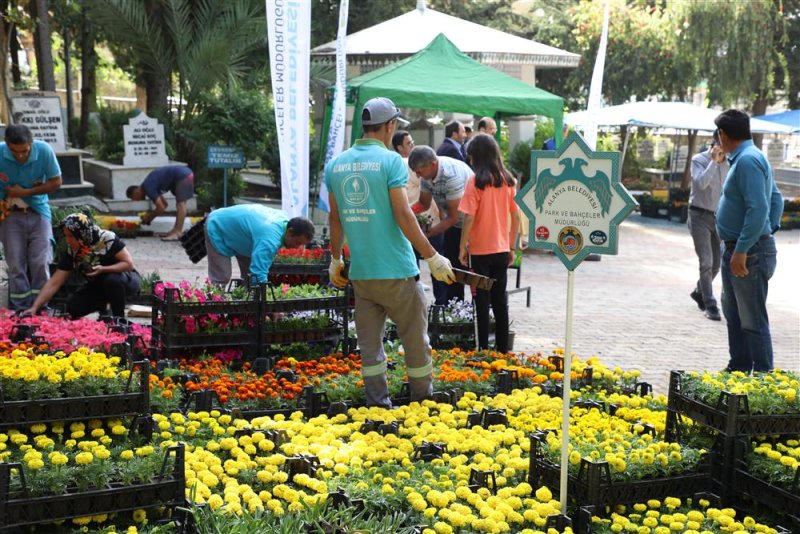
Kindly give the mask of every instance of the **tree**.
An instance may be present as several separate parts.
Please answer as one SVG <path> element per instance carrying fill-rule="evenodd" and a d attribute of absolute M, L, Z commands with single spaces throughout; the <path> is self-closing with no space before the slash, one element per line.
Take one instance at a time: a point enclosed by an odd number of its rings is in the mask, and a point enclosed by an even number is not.
<path fill-rule="evenodd" d="M 55 85 L 54 68 L 51 44 L 50 19 L 48 9 L 48 0 L 31 0 L 30 5 L 31 16 L 36 22 L 34 34 L 34 44 L 37 66 L 37 72 L 39 84 L 39 89 L 43 91 L 55 91 L 56 87 Z"/>
<path fill-rule="evenodd" d="M 788 47 L 789 21 L 782 11 L 782 3 L 769 0 L 752 0 L 748 2 L 738 2 L 726 0 L 708 0 L 701 2 L 683 2 L 676 5 L 676 18 L 682 22 L 677 42 L 678 53 L 690 59 L 694 77 L 707 80 L 709 90 L 708 97 L 712 104 L 728 107 L 743 100 L 754 116 L 764 113 L 769 102 L 774 101 L 777 77 L 787 83 L 790 79 L 787 62 L 786 51 Z"/>
<path fill-rule="evenodd" d="M 800 0 L 782 0 L 783 12 L 786 21 L 787 37 L 783 42 L 781 49 L 786 58 L 787 68 L 786 72 L 779 70 L 776 74 L 775 82 L 777 87 L 781 87 L 787 96 L 789 109 L 800 109 Z M 788 79 L 784 75 L 788 73 Z"/>
<path fill-rule="evenodd" d="M 416 0 L 393 0 L 389 2 L 377 2 L 373 0 L 350 0 L 348 12 L 348 34 L 351 34 L 397 16 L 413 9 L 416 4 Z M 335 39 L 337 32 L 340 0 L 314 0 L 312 7 L 311 32 L 311 48 Z"/>
<path fill-rule="evenodd" d="M 676 79 L 674 72 L 676 61 L 676 53 L 671 19 L 664 9 L 641 2 L 627 2 L 623 0 L 610 0 L 610 19 L 603 88 L 603 95 L 608 105 L 616 105 L 632 100 L 643 100 L 649 97 L 684 97 L 693 79 Z M 603 3 L 584 1 L 569 10 L 574 27 L 573 32 L 576 47 L 573 51 L 581 54 L 582 59 L 577 69 L 570 74 L 570 87 L 578 89 L 581 95 L 587 95 L 600 39 L 603 16 Z"/>
<path fill-rule="evenodd" d="M 147 112 L 161 117 L 169 109 L 168 97 L 173 90 L 173 76 L 178 99 L 177 122 L 182 123 L 195 112 L 199 96 L 218 87 L 236 87 L 266 56 L 266 23 L 263 0 L 146 0 L 142 2 L 131 2 L 127 0 L 91 0 L 91 16 L 122 44 L 129 57 L 121 54 L 123 63 L 134 63 L 139 83 L 146 87 L 148 100 Z"/>

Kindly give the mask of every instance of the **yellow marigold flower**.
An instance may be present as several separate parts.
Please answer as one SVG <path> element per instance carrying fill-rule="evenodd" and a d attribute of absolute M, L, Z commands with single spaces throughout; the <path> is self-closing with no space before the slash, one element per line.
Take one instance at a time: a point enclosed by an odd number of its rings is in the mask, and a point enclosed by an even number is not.
<path fill-rule="evenodd" d="M 44 467 L 44 462 L 39 458 L 30 459 L 27 463 L 28 468 L 34 471 L 38 470 Z"/>
<path fill-rule="evenodd" d="M 691 521 L 698 522 L 702 523 L 704 521 L 705 517 L 703 513 L 695 510 L 692 510 L 687 513 L 687 518 Z"/>
<path fill-rule="evenodd" d="M 211 510 L 215 511 L 222 506 L 224 502 L 222 498 L 219 494 L 214 494 L 209 497 L 207 502 Z"/>
<path fill-rule="evenodd" d="M 136 509 L 133 513 L 132 517 L 134 522 L 138 523 L 142 523 L 147 519 L 147 515 L 145 510 L 141 509 Z"/>
<path fill-rule="evenodd" d="M 68 461 L 68 457 L 60 452 L 54 452 L 49 455 L 50 462 L 54 465 L 65 465 Z"/>
<path fill-rule="evenodd" d="M 551 490 L 545 486 L 542 486 L 536 490 L 535 495 L 537 499 L 541 502 L 546 503 L 552 500 L 553 496 Z"/>
<path fill-rule="evenodd" d="M 647 506 L 651 509 L 658 509 L 661 507 L 661 503 L 659 500 L 655 499 L 651 499 L 647 501 Z"/>
<path fill-rule="evenodd" d="M 84 465 L 88 464 L 92 462 L 94 457 L 90 452 L 85 451 L 76 455 L 75 460 L 76 465 Z"/>

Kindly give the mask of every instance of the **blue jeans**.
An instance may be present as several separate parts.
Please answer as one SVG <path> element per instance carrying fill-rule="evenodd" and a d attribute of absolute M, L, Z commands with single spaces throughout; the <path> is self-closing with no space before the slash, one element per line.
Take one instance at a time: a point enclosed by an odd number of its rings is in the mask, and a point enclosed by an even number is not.
<path fill-rule="evenodd" d="M 734 248 L 723 245 L 721 266 L 722 278 L 722 310 L 727 322 L 730 360 L 728 366 L 729 370 L 738 370 L 748 373 L 752 371 L 769 371 L 773 369 L 773 351 L 766 304 L 769 280 L 775 271 L 777 262 L 777 253 L 774 238 L 770 236 L 755 243 L 747 253 L 746 265 L 749 272 L 745 277 L 736 277 L 731 273 L 730 260 L 734 252 Z"/>

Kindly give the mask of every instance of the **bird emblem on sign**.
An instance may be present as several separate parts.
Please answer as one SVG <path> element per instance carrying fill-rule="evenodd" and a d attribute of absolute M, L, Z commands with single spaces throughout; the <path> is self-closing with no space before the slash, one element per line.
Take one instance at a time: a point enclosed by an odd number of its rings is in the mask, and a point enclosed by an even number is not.
<path fill-rule="evenodd" d="M 547 167 L 538 174 L 535 190 L 535 203 L 537 208 L 541 210 L 548 195 L 557 185 L 565 180 L 573 180 L 582 184 L 596 195 L 603 215 L 607 214 L 611 206 L 612 195 L 609 177 L 603 172 L 599 170 L 595 172 L 593 176 L 587 176 L 583 169 L 589 163 L 581 158 L 571 158 L 567 157 L 557 162 L 563 169 L 560 174 L 555 175 Z"/>

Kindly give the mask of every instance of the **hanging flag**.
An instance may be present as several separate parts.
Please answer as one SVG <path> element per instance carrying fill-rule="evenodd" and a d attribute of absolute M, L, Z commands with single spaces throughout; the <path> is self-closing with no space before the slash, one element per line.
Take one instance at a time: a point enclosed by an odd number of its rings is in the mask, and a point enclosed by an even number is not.
<path fill-rule="evenodd" d="M 291 217 L 308 216 L 309 192 L 309 99 L 311 2 L 306 1 L 266 0 L 269 51 L 274 110 L 278 135 L 281 169 L 282 209 Z"/>
<path fill-rule="evenodd" d="M 336 77 L 333 102 L 324 161 L 325 165 L 343 150 L 346 139 L 346 70 L 347 66 L 346 59 L 346 39 L 349 4 L 349 0 L 340 0 L 339 21 L 336 44 Z M 320 180 L 318 207 L 326 212 L 330 212 L 327 188 L 323 179 Z"/>
<path fill-rule="evenodd" d="M 606 1 L 604 9 L 604 17 L 602 31 L 595 64 L 591 81 L 587 109 L 589 119 L 583 136 L 586 143 L 592 150 L 596 150 L 597 134 L 598 125 L 596 115 L 601 106 L 602 87 L 607 46 L 609 15 L 609 5 Z"/>

